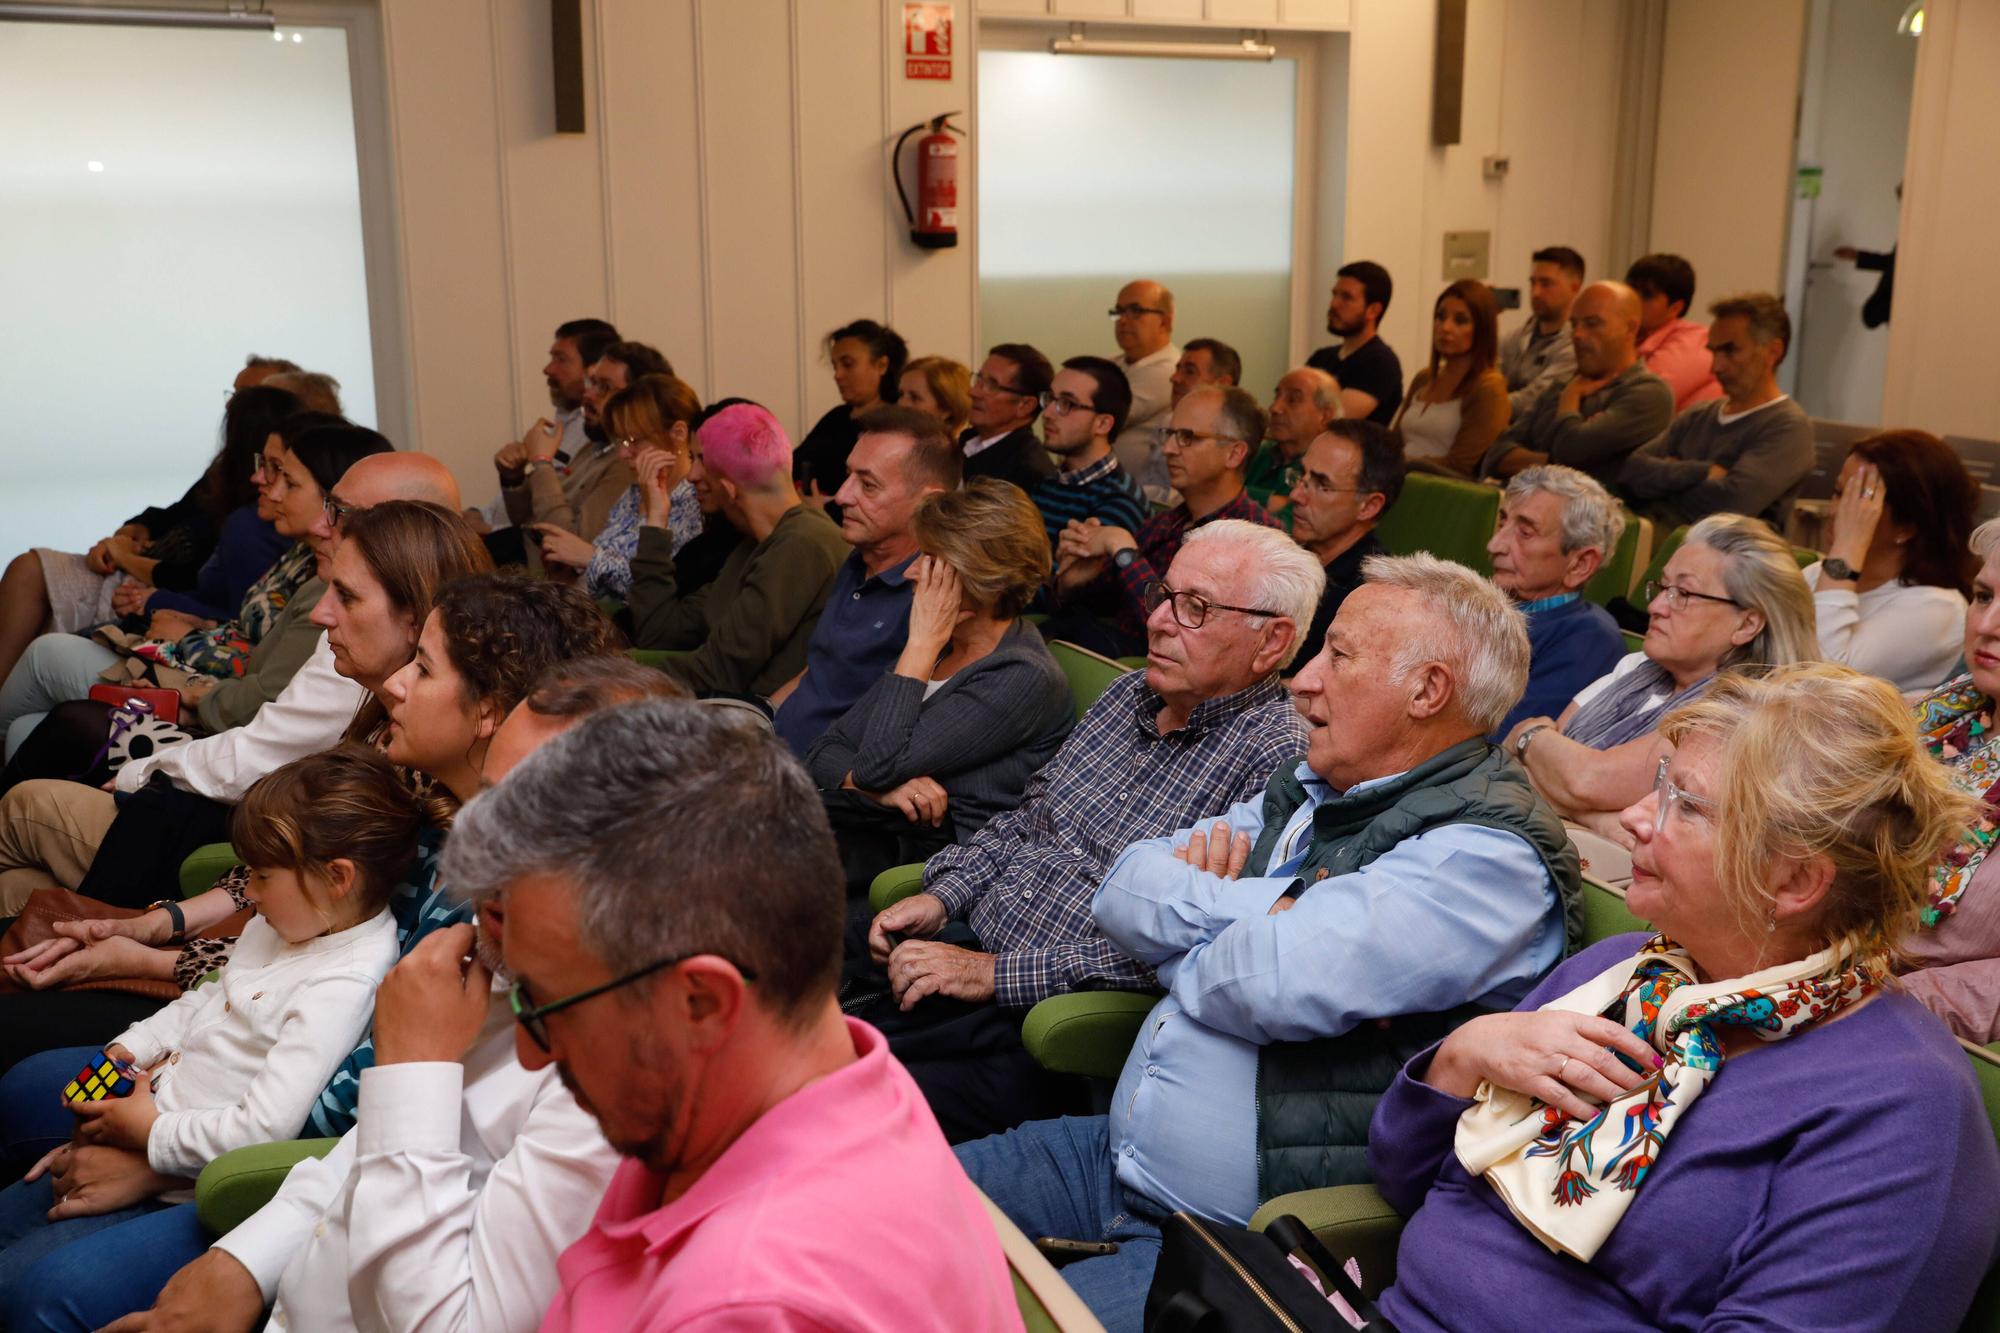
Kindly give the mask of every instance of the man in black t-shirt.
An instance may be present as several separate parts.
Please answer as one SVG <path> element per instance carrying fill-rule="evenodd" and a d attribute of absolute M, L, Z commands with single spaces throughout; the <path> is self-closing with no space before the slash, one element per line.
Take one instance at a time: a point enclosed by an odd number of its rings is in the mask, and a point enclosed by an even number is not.
<path fill-rule="evenodd" d="M 1341 339 L 1340 345 L 1318 349 L 1306 364 L 1331 374 L 1341 384 L 1344 416 L 1350 419 L 1367 419 L 1386 426 L 1392 422 L 1402 401 L 1403 381 L 1400 362 L 1393 350 L 1376 333 L 1392 296 L 1392 283 L 1388 271 L 1373 261 L 1357 261 L 1340 267 L 1331 295 L 1327 320 L 1328 331 Z"/>

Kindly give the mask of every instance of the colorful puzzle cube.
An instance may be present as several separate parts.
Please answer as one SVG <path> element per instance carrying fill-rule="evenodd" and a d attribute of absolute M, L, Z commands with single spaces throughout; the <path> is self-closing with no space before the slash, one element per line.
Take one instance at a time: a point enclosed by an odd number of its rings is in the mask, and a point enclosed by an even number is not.
<path fill-rule="evenodd" d="M 133 1070 L 100 1051 L 63 1090 L 64 1100 L 72 1102 L 98 1101 L 108 1097 L 125 1097 L 135 1089 Z"/>

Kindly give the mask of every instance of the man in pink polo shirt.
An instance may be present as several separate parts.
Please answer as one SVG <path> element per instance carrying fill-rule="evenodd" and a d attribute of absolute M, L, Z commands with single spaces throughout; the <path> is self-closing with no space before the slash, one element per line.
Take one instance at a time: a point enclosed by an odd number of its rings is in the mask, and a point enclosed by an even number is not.
<path fill-rule="evenodd" d="M 1696 276 L 1690 262 L 1675 253 L 1646 254 L 1631 265 L 1624 280 L 1640 297 L 1641 311 L 1637 350 L 1641 364 L 1667 382 L 1674 394 L 1676 414 L 1696 404 L 1724 396 L 1724 390 L 1714 375 L 1707 343 L 1707 327 L 1684 317 L 1692 307 Z"/>
<path fill-rule="evenodd" d="M 544 1331 L 631 1329 L 1020 1330 L 1021 1324 L 999 1238 L 915 1085 L 871 1027 L 843 1018 L 835 999 L 845 906 L 840 865 L 816 789 L 781 741 L 737 712 L 663 699 L 603 712 L 546 745 L 458 815 L 444 870 L 458 891 L 506 893 L 505 961 L 516 983 L 517 1054 L 529 1070 L 551 1063 L 624 1160 L 587 1233 L 558 1260 L 561 1290 L 543 1322 Z"/>

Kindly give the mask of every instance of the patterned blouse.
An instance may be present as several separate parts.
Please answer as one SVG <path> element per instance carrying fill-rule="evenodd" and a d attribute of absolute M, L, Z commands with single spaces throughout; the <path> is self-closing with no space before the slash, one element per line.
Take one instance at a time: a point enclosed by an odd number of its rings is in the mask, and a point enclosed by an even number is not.
<path fill-rule="evenodd" d="M 301 542 L 284 553 L 247 591 L 236 619 L 208 629 L 195 630 L 173 643 L 148 642 L 138 648 L 138 655 L 152 662 L 223 679 L 242 677 L 252 651 L 299 588 L 314 577 L 317 565 L 310 546 Z"/>
<path fill-rule="evenodd" d="M 585 573 L 585 587 L 592 597 L 622 599 L 628 595 L 632 579 L 630 561 L 635 552 L 644 517 L 640 486 L 634 485 L 616 502 L 595 542 L 595 554 Z M 670 494 L 669 529 L 675 554 L 702 531 L 702 514 L 693 485 L 684 479 Z"/>

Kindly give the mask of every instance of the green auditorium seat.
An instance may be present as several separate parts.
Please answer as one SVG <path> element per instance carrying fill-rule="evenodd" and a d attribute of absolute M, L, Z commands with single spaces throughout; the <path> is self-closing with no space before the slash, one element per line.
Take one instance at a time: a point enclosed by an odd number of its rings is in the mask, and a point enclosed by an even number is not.
<path fill-rule="evenodd" d="M 1127 665 L 1064 640 L 1054 640 L 1047 645 L 1061 667 L 1070 686 L 1076 715 L 1079 720 L 1114 681 L 1131 670 Z"/>
<path fill-rule="evenodd" d="M 313 1138 L 254 1145 L 225 1153 L 205 1166 L 196 1183 L 197 1216 L 204 1227 L 217 1235 L 225 1234 L 268 1203 L 293 1166 L 301 1161 L 326 1156 L 340 1140 L 333 1138 Z"/>
<path fill-rule="evenodd" d="M 191 853 L 182 862 L 179 873 L 180 888 L 184 898 L 194 897 L 213 887 L 219 878 L 241 862 L 230 843 L 223 842 L 201 846 Z"/>
<path fill-rule="evenodd" d="M 1654 532 L 1652 522 L 1627 510 L 1624 529 L 1617 547 L 1601 565 L 1597 573 L 1583 591 L 1586 599 L 1601 606 L 1631 593 L 1635 573 L 1644 567 L 1650 556 Z"/>
<path fill-rule="evenodd" d="M 1496 486 L 1415 472 L 1408 475 L 1400 496 L 1375 530 L 1378 538 L 1389 552 L 1400 555 L 1423 551 L 1463 564 L 1484 576 L 1491 574 L 1491 563 L 1485 549 L 1495 530 L 1501 492 Z"/>

